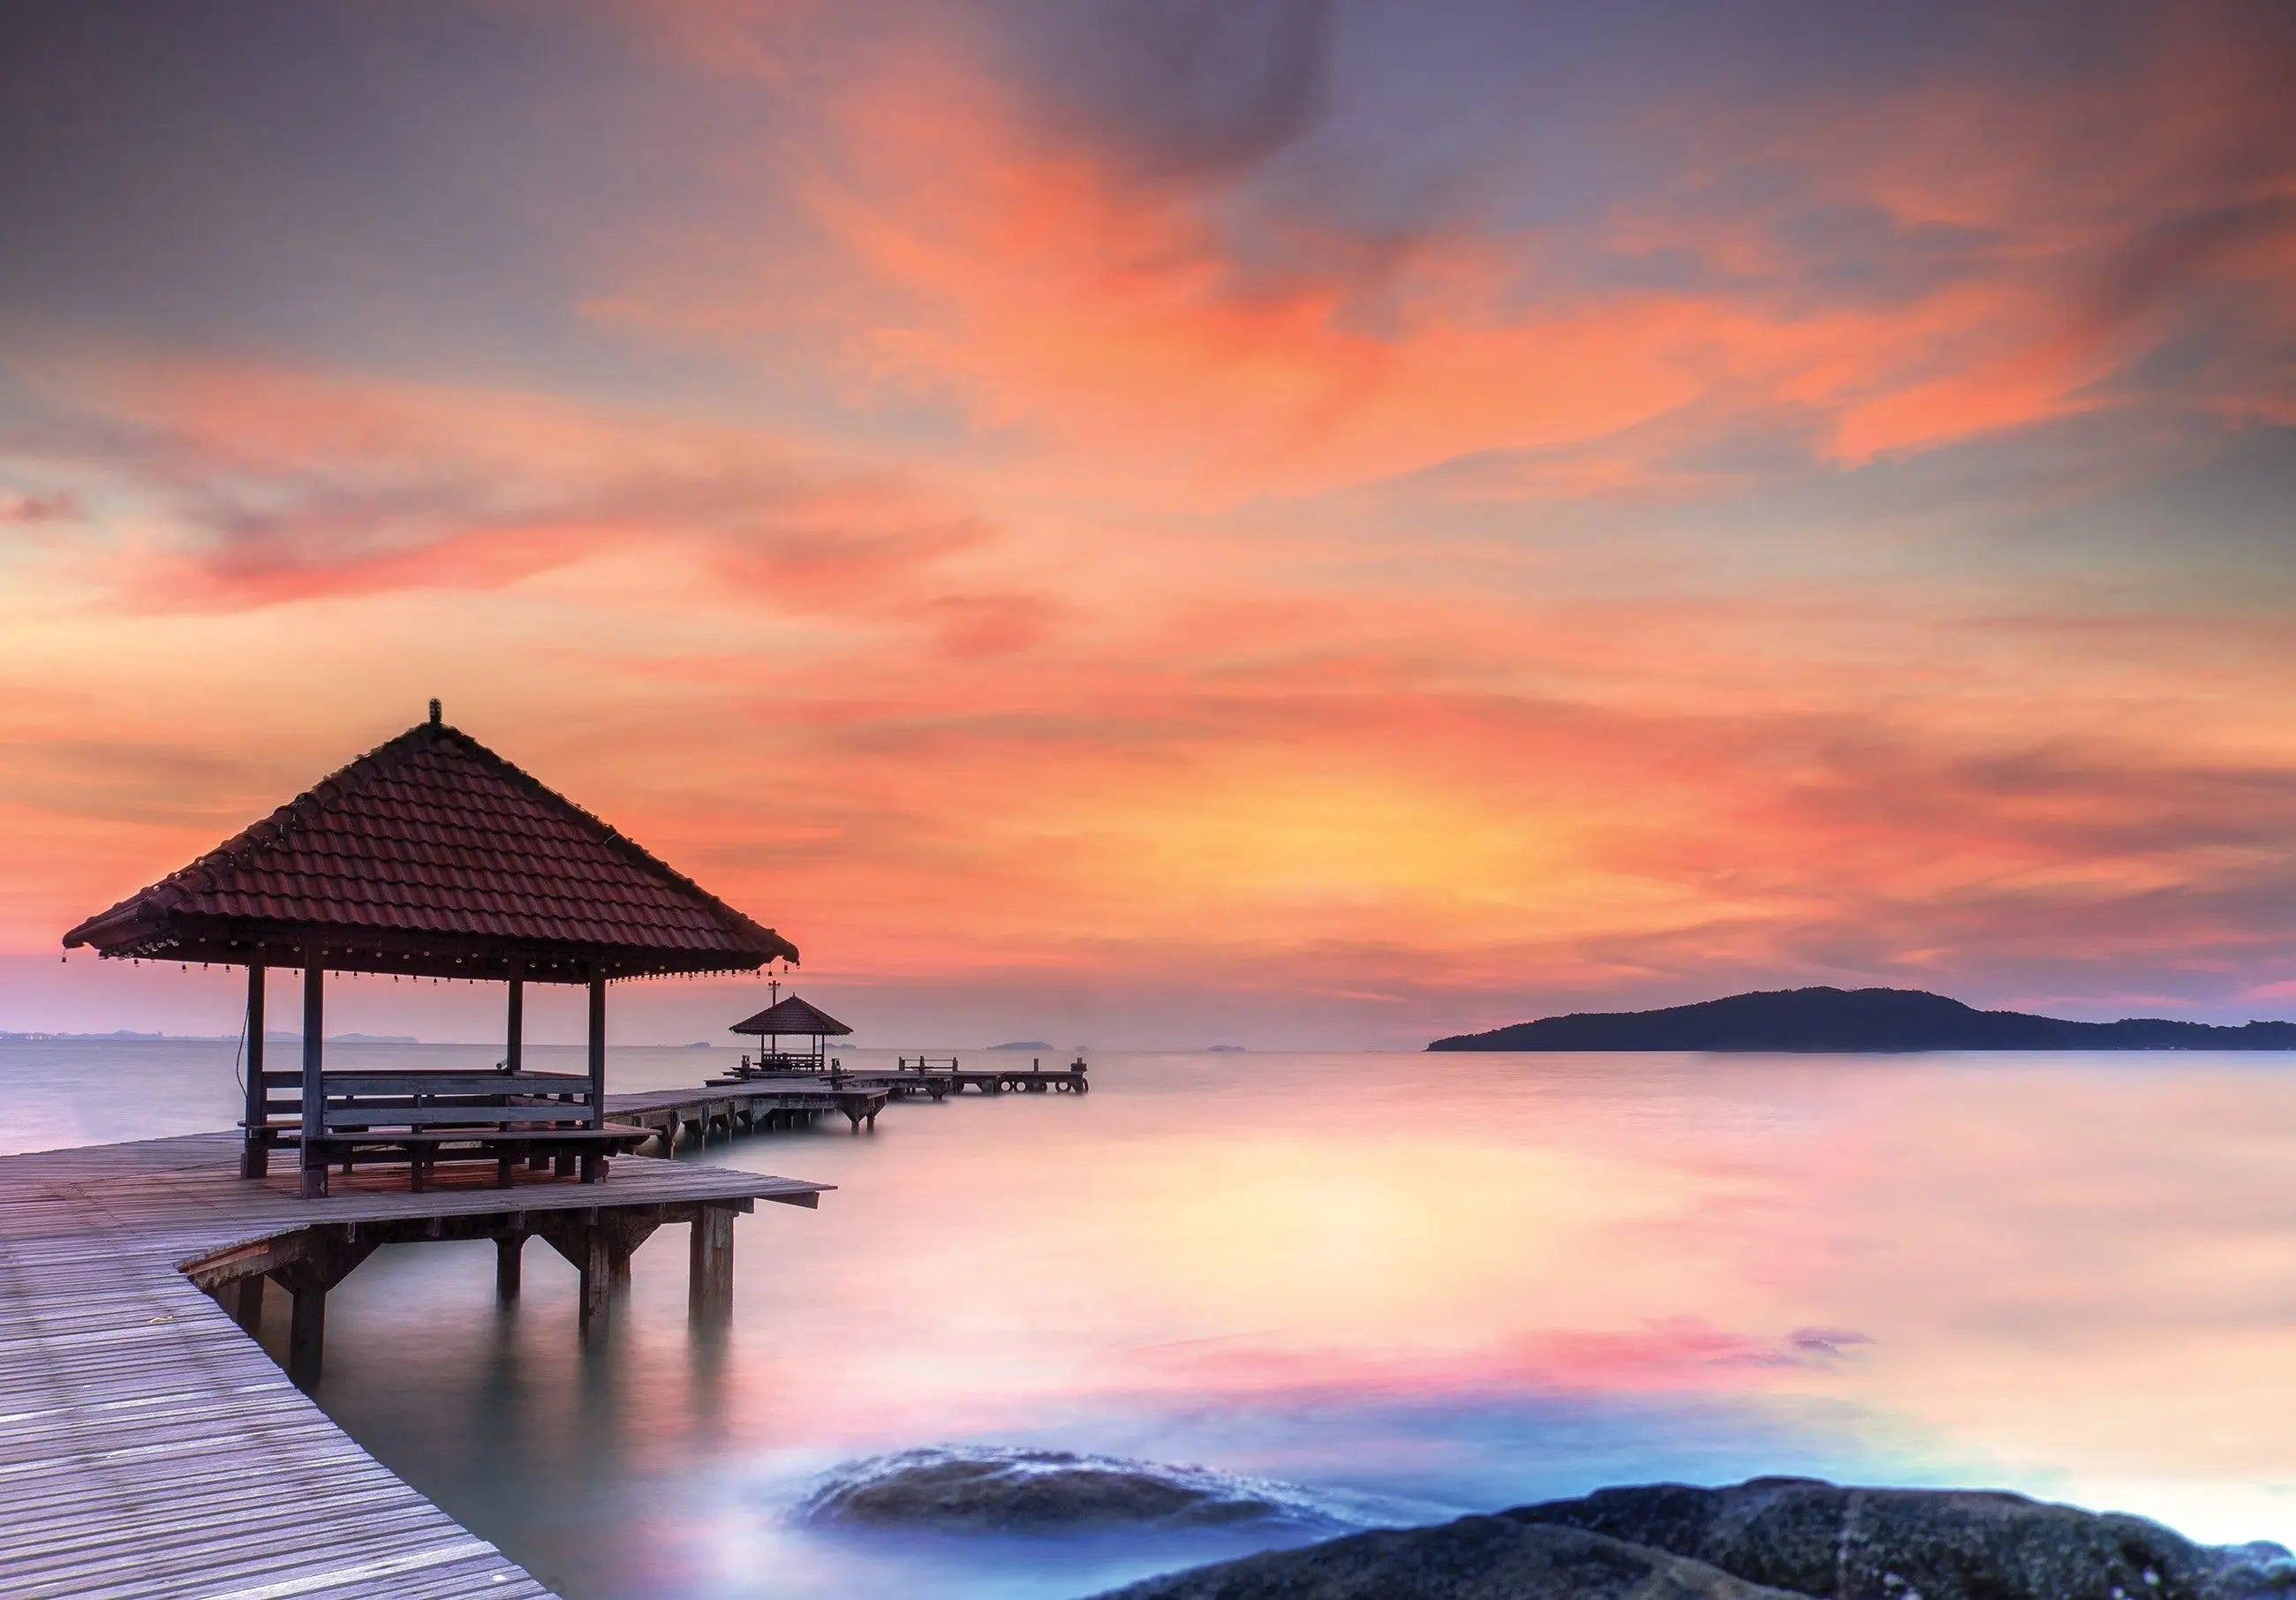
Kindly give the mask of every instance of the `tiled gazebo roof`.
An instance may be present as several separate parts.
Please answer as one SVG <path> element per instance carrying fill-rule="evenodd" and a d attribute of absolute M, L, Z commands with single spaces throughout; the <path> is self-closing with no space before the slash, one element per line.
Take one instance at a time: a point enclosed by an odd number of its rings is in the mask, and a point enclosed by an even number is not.
<path fill-rule="evenodd" d="M 795 948 L 437 716 L 355 760 L 237 836 L 65 934 L 66 947 L 91 946 L 106 956 L 296 966 L 316 945 L 332 969 L 557 982 L 686 972 L 750 971 L 775 958 L 796 959 Z"/>
<path fill-rule="evenodd" d="M 730 1032 L 760 1036 L 841 1036 L 849 1034 L 853 1030 L 793 994 L 750 1017 L 731 1026 Z"/>

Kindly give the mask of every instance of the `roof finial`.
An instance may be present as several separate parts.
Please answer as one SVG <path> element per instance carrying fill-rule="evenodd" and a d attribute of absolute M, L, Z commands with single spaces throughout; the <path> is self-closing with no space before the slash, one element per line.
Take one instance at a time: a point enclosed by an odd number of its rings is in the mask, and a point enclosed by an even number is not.
<path fill-rule="evenodd" d="M 430 726 L 437 726 L 442 724 L 442 708 L 440 699 L 434 697 L 429 701 L 429 722 Z"/>

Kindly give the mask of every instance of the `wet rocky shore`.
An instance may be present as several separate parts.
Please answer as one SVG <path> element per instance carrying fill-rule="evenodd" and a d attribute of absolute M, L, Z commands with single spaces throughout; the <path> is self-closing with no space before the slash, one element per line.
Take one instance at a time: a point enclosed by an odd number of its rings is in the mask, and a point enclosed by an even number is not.
<path fill-rule="evenodd" d="M 2281 1546 L 2203 1547 L 2144 1519 L 2052 1505 L 2006 1493 L 1845 1488 L 1807 1479 L 1761 1479 L 1719 1489 L 1662 1484 L 1606 1489 L 1583 1498 L 1532 1505 L 1428 1528 L 1368 1532 L 1146 1580 L 1106 1597 L 1124 1600 L 2286 1600 L 2296 1596 L 2296 1563 Z"/>
<path fill-rule="evenodd" d="M 2296 1560 L 2278 1544 L 2204 1547 L 2147 1519 L 2054 1505 L 2005 1492 L 1841 1487 L 1812 1479 L 1766 1478 L 1716 1489 L 1668 1483 L 1605 1489 L 1588 1496 L 1438 1522 L 1429 1507 L 1186 1467 L 1057 1451 L 941 1446 L 853 1464 L 825 1480 L 798 1510 L 809 1525 L 1011 1535 L 1253 1527 L 1292 1546 L 1153 1578 L 1110 1592 L 1099 1600 L 2296 1600 Z"/>

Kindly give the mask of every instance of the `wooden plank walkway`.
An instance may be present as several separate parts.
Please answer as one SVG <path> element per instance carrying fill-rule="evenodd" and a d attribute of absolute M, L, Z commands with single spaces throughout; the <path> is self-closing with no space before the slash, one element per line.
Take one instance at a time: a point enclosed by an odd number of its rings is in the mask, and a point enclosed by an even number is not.
<path fill-rule="evenodd" d="M 969 1090 L 988 1096 L 1010 1092 L 1089 1094 L 1090 1076 L 1081 1070 L 1013 1067 L 971 1069 L 936 1066 L 927 1069 L 883 1069 L 844 1071 L 834 1075 L 835 1087 L 883 1091 L 889 1097 L 906 1099 L 928 1096 L 937 1101 Z M 827 1072 L 753 1073 L 747 1076 L 738 1073 L 709 1080 L 711 1087 L 750 1087 L 832 1084 L 832 1075 Z"/>
<path fill-rule="evenodd" d="M 716 1080 L 702 1088 L 678 1088 L 611 1094 L 605 1097 L 606 1116 L 614 1124 L 651 1128 L 660 1136 L 663 1153 L 674 1150 L 682 1129 L 696 1129 L 705 1141 L 712 1135 L 757 1132 L 781 1126 L 809 1125 L 819 1114 L 844 1114 L 857 1134 L 865 1125 L 873 1131 L 876 1116 L 891 1098 L 884 1088 L 870 1085 L 830 1086 L 824 1077 L 769 1080 Z"/>
<path fill-rule="evenodd" d="M 403 1170 L 339 1177 L 329 1199 L 299 1200 L 292 1171 L 258 1183 L 238 1177 L 239 1136 L 218 1134 L 0 1157 L 0 1594 L 18 1600 L 437 1600 L 466 1595 L 551 1600 L 541 1583 L 386 1470 L 336 1427 L 183 1268 L 224 1251 L 316 1226 L 763 1199 L 811 1205 L 824 1186 L 636 1157 L 617 1157 L 608 1180 L 589 1186 L 535 1175 L 506 1190 L 491 1186 L 492 1173 L 440 1174 L 424 1194 L 406 1193 Z"/>

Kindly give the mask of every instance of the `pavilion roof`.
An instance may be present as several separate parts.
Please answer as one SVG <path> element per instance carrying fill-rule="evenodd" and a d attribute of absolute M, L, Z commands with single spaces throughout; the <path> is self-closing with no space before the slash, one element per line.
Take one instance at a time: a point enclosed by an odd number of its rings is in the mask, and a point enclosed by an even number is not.
<path fill-rule="evenodd" d="M 103 956 L 293 966 L 316 947 L 329 969 L 558 981 L 676 972 L 749 971 L 775 958 L 796 959 L 795 948 L 458 729 L 439 721 L 435 702 L 431 718 L 353 761 L 229 841 L 66 933 L 66 947 L 92 946 Z"/>
<path fill-rule="evenodd" d="M 843 1036 L 854 1030 L 793 993 L 752 1016 L 731 1026 L 729 1032 L 771 1037 L 780 1035 Z"/>

